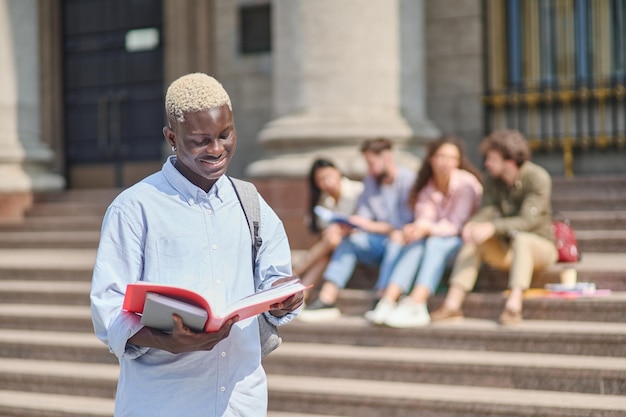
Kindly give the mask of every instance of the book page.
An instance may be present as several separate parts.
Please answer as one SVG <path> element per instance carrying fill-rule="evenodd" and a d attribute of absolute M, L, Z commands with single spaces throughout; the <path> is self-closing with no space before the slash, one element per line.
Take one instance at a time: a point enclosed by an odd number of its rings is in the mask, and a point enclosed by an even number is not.
<path fill-rule="evenodd" d="M 278 303 L 301 291 L 305 290 L 307 287 L 296 280 L 285 282 L 270 288 L 250 295 L 230 305 L 222 315 L 231 317 L 233 313 L 250 306 L 258 305 L 267 306 L 267 311 L 271 305 Z"/>

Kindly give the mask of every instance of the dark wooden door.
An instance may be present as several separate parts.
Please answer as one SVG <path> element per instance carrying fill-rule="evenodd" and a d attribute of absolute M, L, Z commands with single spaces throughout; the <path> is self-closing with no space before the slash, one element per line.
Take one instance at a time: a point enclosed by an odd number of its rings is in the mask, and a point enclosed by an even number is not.
<path fill-rule="evenodd" d="M 162 0 L 63 0 L 63 25 L 65 150 L 69 186 L 83 172 L 99 172 L 84 168 L 98 166 L 108 171 L 116 187 L 128 185 L 130 175 L 126 175 L 129 165 L 160 161 L 163 139 L 161 131 L 163 124 L 163 89 Z"/>

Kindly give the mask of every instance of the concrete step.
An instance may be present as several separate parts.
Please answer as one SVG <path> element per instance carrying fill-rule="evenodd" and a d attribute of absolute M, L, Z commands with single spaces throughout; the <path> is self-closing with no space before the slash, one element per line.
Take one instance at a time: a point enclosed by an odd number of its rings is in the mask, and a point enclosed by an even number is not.
<path fill-rule="evenodd" d="M 75 189 L 37 193 L 34 197 L 35 204 L 40 204 L 52 202 L 97 202 L 106 206 L 121 192 L 121 189 L 109 188 L 100 188 L 96 189 Z"/>
<path fill-rule="evenodd" d="M 298 320 L 281 328 L 281 335 L 286 342 L 334 344 L 338 345 L 379 346 L 434 349 L 452 349 L 506 352 L 535 353 L 552 353 L 557 352 L 561 354 L 622 357 L 626 355 L 626 324 L 620 323 L 583 322 L 542 320 L 526 320 L 518 326 L 501 326 L 491 320 L 468 318 L 454 322 L 432 323 L 425 327 L 413 329 L 394 329 L 370 324 L 361 316 L 343 316 L 331 322 L 313 323 L 305 323 Z"/>
<path fill-rule="evenodd" d="M 579 248 L 582 253 L 589 252 L 619 252 L 626 253 L 626 230 L 577 230 L 575 233 Z"/>
<path fill-rule="evenodd" d="M 288 412 L 284 412 L 268 410 L 268 417 L 338 417 L 340 416 L 325 414 L 324 415 L 318 414 L 298 413 Z"/>
<path fill-rule="evenodd" d="M 117 364 L 117 358 L 109 352 L 107 347 L 94 336 L 93 332 L 79 332 L 43 331 L 12 329 L 0 329 L 0 358 L 12 358 L 57 361 L 112 364 Z"/>
<path fill-rule="evenodd" d="M 63 281 L 59 282 L 53 281 L 37 281 L 33 280 L 29 281 L 17 280 L 0 280 L 0 309 L 3 303 L 44 304 L 88 305 L 89 305 L 89 294 L 91 286 L 90 282 Z"/>
<path fill-rule="evenodd" d="M 483 387 L 587 393 L 605 395 L 626 395 L 626 359 L 620 358 L 548 354 L 495 352 L 435 349 L 409 349 L 405 348 L 292 343 L 286 342 L 263 361 L 267 374 L 335 378 L 343 378 L 447 385 L 456 386 L 479 386 Z"/>
<path fill-rule="evenodd" d="M 19 280 L 39 280 L 70 281 L 75 280 L 90 281 L 96 256 L 96 250 L 83 248 L 77 249 L 53 249 L 49 248 L 33 249 L 0 249 L 0 279 Z"/>
<path fill-rule="evenodd" d="M 626 228 L 626 210 L 585 211 L 571 210 L 555 214 L 555 217 L 557 217 L 569 220 L 576 231 L 581 230 L 622 230 Z"/>
<path fill-rule="evenodd" d="M 577 264 L 579 281 L 591 281 L 614 292 L 608 297 L 575 300 L 531 298 L 525 301 L 525 323 L 508 329 L 494 323 L 504 301 L 498 289 L 506 285 L 506 275 L 486 273 L 476 286 L 491 284 L 487 293 L 470 294 L 463 308 L 468 318 L 458 323 L 436 323 L 421 329 L 401 330 L 369 325 L 360 315 L 372 305 L 371 292 L 348 290 L 341 294 L 341 307 L 351 314 L 333 322 L 315 324 L 296 321 L 280 329 L 285 345 L 265 360 L 270 382 L 270 417 L 409 416 L 609 416 L 626 415 L 623 357 L 626 353 L 626 302 L 626 265 L 621 232 L 626 229 L 626 178 L 610 180 L 555 180 L 555 210 L 560 210 L 572 220 L 583 249 L 583 261 Z M 21 226 L 0 226 L 0 388 L 0 415 L 14 417 L 112 415 L 118 361 L 93 334 L 88 303 L 88 293 L 102 215 L 119 190 L 41 194 Z M 533 286 L 540 287 L 549 282 L 558 282 L 560 266 L 534 277 Z M 441 302 L 442 294 L 432 298 L 431 309 Z M 610 250 L 622 253 L 600 253 Z"/>
<path fill-rule="evenodd" d="M 64 395 L 14 391 L 8 390 L 0 390 L 0 414 L 4 417 L 112 417 L 114 408 L 114 399 L 91 397 L 83 397 L 71 395 Z"/>
<path fill-rule="evenodd" d="M 44 249 L 48 248 L 63 249 L 74 249 L 97 248 L 100 232 L 99 231 L 26 231 L 0 232 L 0 249 L 17 249 L 21 248 L 28 249 Z"/>
<path fill-rule="evenodd" d="M 618 192 L 609 194 L 587 193 L 573 193 L 566 195 L 553 195 L 552 200 L 552 210 L 557 211 L 584 210 L 626 210 L 626 199 L 623 194 L 623 190 Z"/>
<path fill-rule="evenodd" d="M 626 292 L 613 292 L 609 294 L 601 293 L 595 296 L 555 295 L 542 290 L 532 290 L 527 292 L 523 314 L 525 319 L 534 320 L 583 321 L 622 323 L 626 321 Z M 477 318 L 496 321 L 504 306 L 505 300 L 505 292 L 493 292 L 468 294 L 463 305 L 463 310 L 466 317 Z M 345 289 L 341 294 L 338 305 L 343 314 L 354 316 L 362 316 L 367 310 L 371 309 L 375 301 L 373 291 Z M 437 294 L 429 300 L 428 307 L 431 312 L 443 303 L 446 294 Z"/>
<path fill-rule="evenodd" d="M 49 248 L 62 249 L 97 249 L 100 230 L 92 230 L 36 230 L 0 231 L 0 250 L 9 249 L 45 249 Z M 577 230 L 576 235 L 581 252 L 621 252 L 626 251 L 626 230 Z"/>
<path fill-rule="evenodd" d="M 90 201 L 52 201 L 48 202 L 35 204 L 25 212 L 26 217 L 44 217 L 75 216 L 83 216 L 87 215 L 92 216 L 103 216 L 108 206 L 109 202 Z"/>
<path fill-rule="evenodd" d="M 560 282 L 560 274 L 563 269 L 576 268 L 579 282 L 594 282 L 598 288 L 609 289 L 615 291 L 626 291 L 626 253 L 608 252 L 604 253 L 592 252 L 583 252 L 581 261 L 576 263 L 559 263 L 534 274 L 531 285 L 535 288 L 544 288 L 546 284 Z M 508 274 L 485 266 L 481 271 L 475 289 L 479 291 L 495 291 L 507 289 Z"/>
<path fill-rule="evenodd" d="M 382 382 L 375 380 L 278 375 L 268 375 L 270 391 L 270 409 L 285 412 L 329 413 L 357 417 L 401 416 L 440 417 L 493 417 L 534 416 L 556 417 L 589 416 L 618 417 L 626 415 L 626 397 L 575 393 L 551 392 L 497 388 L 446 386 L 427 384 L 395 382 Z"/>
<path fill-rule="evenodd" d="M 4 303 L 0 305 L 0 329 L 16 329 L 46 331 L 75 332 L 93 332 L 90 307 L 87 305 L 54 305 L 32 304 L 12 304 Z"/>
<path fill-rule="evenodd" d="M 93 268 L 77 269 L 66 270 L 62 269 L 48 269 L 50 270 L 33 268 L 27 269 L 7 267 L 0 266 L 0 279 L 16 279 L 27 280 L 50 281 L 56 281 L 60 282 L 65 281 L 77 281 L 90 282 L 92 277 Z"/>
<path fill-rule="evenodd" d="M 597 288 L 607 289 L 615 291 L 622 291 L 626 290 L 626 271 L 618 270 L 602 270 L 600 265 L 591 269 L 579 269 L 577 272 L 578 282 L 592 282 L 596 284 Z M 508 273 L 490 268 L 482 268 L 475 290 L 483 292 L 490 291 L 501 291 L 506 289 L 508 284 Z M 555 283 L 560 282 L 560 277 L 561 269 L 567 268 L 570 264 L 560 264 L 545 271 L 538 272 L 534 274 L 531 284 L 532 288 L 544 288 L 546 284 Z M 570 265 L 574 268 L 578 268 L 575 263 Z M 443 285 L 447 285 L 444 281 Z"/>
<path fill-rule="evenodd" d="M 114 399 L 119 370 L 119 366 L 115 364 L 102 364 L 56 361 L 37 360 L 6 358 L 0 358 L 0 385 L 6 390 L 52 394 L 70 395 Z"/>
<path fill-rule="evenodd" d="M 626 293 L 616 293 L 603 297 L 555 298 L 534 293 L 530 294 L 524 305 L 524 316 L 526 320 L 531 320 L 610 323 L 626 323 Z M 9 329 L 29 329 L 43 331 L 92 332 L 91 312 L 87 302 L 83 305 L 27 304 L 3 302 L 0 306 L 0 328 Z M 501 311 L 505 301 L 503 293 L 473 293 L 468 295 L 463 307 L 466 317 L 496 321 Z M 345 290 L 341 295 L 338 305 L 344 315 L 360 317 L 373 305 L 373 292 L 361 290 Z M 429 309 L 432 311 L 442 303 L 444 295 L 436 295 L 429 301 Z M 80 297 L 80 301 L 88 300 L 86 293 Z"/>
<path fill-rule="evenodd" d="M 552 179 L 553 194 L 557 195 L 575 193 L 596 192 L 611 193 L 624 195 L 622 190 L 626 190 L 626 176 L 604 176 L 568 178 L 555 176 Z"/>
<path fill-rule="evenodd" d="M 0 414 L 4 417 L 113 417 L 113 399 L 97 397 L 51 394 L 23 391 L 0 390 Z M 339 417 L 341 416 L 301 413 L 283 412 L 270 410 L 267 417 Z"/>
<path fill-rule="evenodd" d="M 99 231 L 102 223 L 102 215 L 78 216 L 55 216 L 27 217 L 16 223 L 4 224 L 0 224 L 0 231 L 90 231 Z"/>
<path fill-rule="evenodd" d="M 607 253 L 584 252 L 580 262 L 574 263 L 559 263 L 534 274 L 531 285 L 535 288 L 543 288 L 547 283 L 560 283 L 560 274 L 563 269 L 570 268 L 576 268 L 579 282 L 594 282 L 597 287 L 617 291 L 626 291 L 626 253 Z M 482 267 L 475 289 L 477 291 L 500 291 L 507 288 L 508 274 L 488 267 Z M 377 268 L 358 265 L 352 278 L 348 284 L 348 288 L 361 289 L 370 289 L 374 286 L 378 272 Z M 306 252 L 297 250 L 292 252 L 294 261 L 298 263 L 298 259 Z M 442 287 L 447 286 L 448 274 L 442 280 Z M 450 273 L 449 269 L 446 274 Z"/>

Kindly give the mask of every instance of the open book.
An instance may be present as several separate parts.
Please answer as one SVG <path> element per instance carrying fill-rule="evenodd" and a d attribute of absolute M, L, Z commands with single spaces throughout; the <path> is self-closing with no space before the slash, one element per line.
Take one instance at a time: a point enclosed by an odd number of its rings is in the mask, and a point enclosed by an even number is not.
<path fill-rule="evenodd" d="M 317 215 L 319 219 L 328 223 L 340 223 L 345 224 L 351 227 L 358 228 L 355 224 L 349 221 L 349 216 L 334 212 L 329 209 L 319 205 L 317 205 L 313 208 L 315 215 Z"/>
<path fill-rule="evenodd" d="M 174 323 L 171 317 L 174 313 L 182 317 L 184 324 L 195 331 L 216 331 L 229 319 L 238 315 L 240 320 L 248 318 L 270 310 L 271 306 L 282 301 L 299 292 L 308 288 L 299 281 L 294 279 L 245 297 L 230 305 L 224 311 L 213 311 L 207 300 L 196 292 L 180 287 L 141 281 L 127 285 L 123 306 L 124 310 L 141 315 L 141 321 L 144 325 L 167 331 L 172 330 Z"/>

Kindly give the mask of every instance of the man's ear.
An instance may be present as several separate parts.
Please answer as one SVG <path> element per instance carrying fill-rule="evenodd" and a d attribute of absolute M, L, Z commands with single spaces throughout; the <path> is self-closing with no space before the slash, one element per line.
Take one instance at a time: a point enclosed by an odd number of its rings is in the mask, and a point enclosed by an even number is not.
<path fill-rule="evenodd" d="M 166 140 L 170 146 L 175 146 L 175 135 L 174 131 L 168 126 L 163 127 L 163 134 Z"/>

